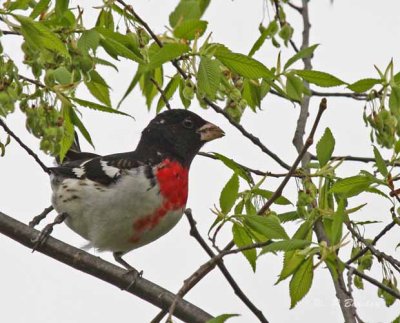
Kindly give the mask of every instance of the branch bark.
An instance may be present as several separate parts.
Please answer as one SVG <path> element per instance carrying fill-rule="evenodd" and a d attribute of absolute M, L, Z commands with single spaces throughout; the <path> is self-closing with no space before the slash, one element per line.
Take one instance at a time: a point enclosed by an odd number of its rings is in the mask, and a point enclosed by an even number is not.
<path fill-rule="evenodd" d="M 168 309 L 175 300 L 175 295 L 163 288 L 143 278 L 139 277 L 131 287 L 133 276 L 124 269 L 92 255 L 80 249 L 78 249 L 51 237 L 50 237 L 36 250 L 69 266 L 102 280 L 142 299 L 162 309 Z M 32 248 L 35 240 L 40 232 L 0 212 L 0 232 L 27 247 Z M 176 317 L 186 322 L 193 322 L 204 323 L 213 317 L 203 310 L 188 302 L 183 300 L 179 300 L 176 305 L 175 314 Z"/>

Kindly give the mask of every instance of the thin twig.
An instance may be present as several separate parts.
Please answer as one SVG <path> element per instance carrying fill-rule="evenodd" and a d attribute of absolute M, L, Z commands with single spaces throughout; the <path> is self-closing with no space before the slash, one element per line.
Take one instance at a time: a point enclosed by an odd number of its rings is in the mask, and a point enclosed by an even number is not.
<path fill-rule="evenodd" d="M 221 259 L 221 260 L 217 262 L 217 265 L 224 276 L 225 277 L 235 293 L 242 301 L 253 313 L 259 320 L 259 321 L 264 323 L 268 323 L 268 320 L 264 316 L 262 312 L 252 303 L 246 295 L 241 289 L 235 280 L 231 275 Z M 211 258 L 215 257 L 215 254 L 202 237 L 197 229 L 196 223 L 193 217 L 191 209 L 186 209 L 185 214 L 186 215 L 190 225 L 190 232 L 191 236 L 195 238 L 201 246 L 210 257 Z M 188 291 L 194 287 L 194 285 L 188 285 L 198 281 L 187 279 L 177 295 L 177 299 L 184 296 Z M 158 322 L 162 319 L 164 315 L 163 311 L 158 314 L 156 318 L 152 320 L 152 323 Z M 170 312 L 169 310 L 170 315 L 174 312 L 174 308 L 171 305 Z"/>
<path fill-rule="evenodd" d="M 170 306 L 174 300 L 175 295 L 163 288 L 139 276 L 133 285 L 131 284 L 133 275 L 122 268 L 90 254 L 82 250 L 69 245 L 50 236 L 39 248 L 38 251 L 69 266 L 86 273 L 126 291 L 131 294 L 135 295 L 156 306 L 162 309 Z M 0 233 L 5 235 L 29 248 L 33 248 L 34 240 L 39 236 L 40 232 L 0 212 Z M 175 312 L 176 317 L 186 322 L 192 322 L 203 323 L 211 319 L 212 316 L 196 306 L 184 300 L 179 300 Z M 3 266 L 8 265 L 4 262 Z"/>
<path fill-rule="evenodd" d="M 19 32 L 15 31 L 4 30 L 0 30 L 0 34 L 7 35 L 21 35 Z"/>
<path fill-rule="evenodd" d="M 385 226 L 383 230 L 374 238 L 370 244 L 370 245 L 374 246 L 379 240 L 382 237 L 396 225 L 396 223 L 397 222 L 393 221 L 392 222 Z M 351 265 L 349 264 L 353 263 L 365 254 L 369 249 L 368 247 L 365 247 L 345 263 Z"/>
<path fill-rule="evenodd" d="M 298 156 L 293 164 L 289 170 L 288 174 L 286 175 L 284 179 L 271 197 L 259 211 L 258 213 L 261 214 L 265 213 L 276 199 L 280 197 L 284 188 L 294 172 L 295 172 L 298 166 L 302 160 L 306 153 L 309 147 L 313 144 L 313 140 L 315 132 L 317 128 L 323 113 L 327 107 L 327 103 L 326 98 L 323 98 L 320 103 L 318 112 L 310 133 Z"/>
<path fill-rule="evenodd" d="M 353 273 L 381 289 L 385 291 L 391 295 L 398 299 L 400 299 L 400 293 L 397 291 L 392 289 L 385 285 L 381 283 L 375 279 L 371 277 L 351 266 L 346 263 L 343 263 L 343 264 L 348 270 L 352 270 Z"/>
<path fill-rule="evenodd" d="M 45 172 L 50 175 L 51 173 L 49 169 L 29 147 L 23 143 L 21 139 L 13 132 L 11 130 L 0 117 L 0 125 L 10 136 L 16 140 L 19 145 L 30 155 L 32 156 L 42 169 Z"/>
<path fill-rule="evenodd" d="M 214 103 L 209 99 L 205 96 L 204 100 L 207 104 L 217 112 L 223 115 L 235 127 L 247 138 L 251 141 L 257 146 L 265 153 L 268 155 L 284 168 L 288 169 L 291 167 L 283 161 L 274 153 L 262 144 L 259 138 L 251 134 L 235 121 L 220 107 Z M 137 21 L 143 26 L 157 44 L 159 47 L 163 47 L 163 44 L 157 36 L 152 30 L 146 22 L 137 14 L 131 6 L 127 4 L 122 0 L 116 0 L 123 6 L 125 10 L 132 14 Z M 184 79 L 188 79 L 189 77 L 185 71 L 181 68 L 177 60 L 172 60 L 171 62 L 175 67 L 179 73 Z"/>
<path fill-rule="evenodd" d="M 23 80 L 38 86 L 42 88 L 46 88 L 46 85 L 45 85 L 39 81 L 29 78 L 20 74 L 18 74 L 18 77 Z"/>
<path fill-rule="evenodd" d="M 168 110 L 171 110 L 171 107 L 169 102 L 165 94 L 165 93 L 158 83 L 154 78 L 150 78 L 151 82 L 155 85 L 161 96 Z"/>

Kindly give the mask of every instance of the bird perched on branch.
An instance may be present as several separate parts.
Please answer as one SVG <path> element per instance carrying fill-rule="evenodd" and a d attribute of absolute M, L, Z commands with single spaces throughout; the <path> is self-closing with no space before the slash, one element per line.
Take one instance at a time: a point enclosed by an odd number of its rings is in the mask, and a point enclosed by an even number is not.
<path fill-rule="evenodd" d="M 207 142 L 223 136 L 224 132 L 217 126 L 204 120 L 196 114 L 186 110 L 174 109 L 158 114 L 143 131 L 138 145 L 135 151 L 104 156 L 70 150 L 62 164 L 57 167 L 50 168 L 53 193 L 52 204 L 57 212 L 64 215 L 66 224 L 74 231 L 90 242 L 90 246 L 103 250 L 112 251 L 115 259 L 129 269 L 133 269 L 120 257 L 127 252 L 156 240 L 174 227 L 183 215 L 188 195 L 188 175 L 191 162 L 202 146 Z"/>

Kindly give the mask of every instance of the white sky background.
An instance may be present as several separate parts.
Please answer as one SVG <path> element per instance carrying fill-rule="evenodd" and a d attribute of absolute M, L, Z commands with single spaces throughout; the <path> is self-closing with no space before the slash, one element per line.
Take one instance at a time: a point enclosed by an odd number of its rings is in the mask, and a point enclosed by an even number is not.
<path fill-rule="evenodd" d="M 32 254 L 30 250 L 7 238 L 0 235 L 1 268 L 0 273 L 0 321 L 14 323 L 123 322 L 148 322 L 159 312 L 157 308 L 114 287 L 66 266 L 37 252 Z M 400 52 L 399 1 L 336 0 L 332 6 L 328 0 L 315 0 L 310 2 L 311 29 L 311 44 L 320 43 L 313 60 L 314 69 L 330 72 L 348 82 L 367 77 L 376 77 L 373 65 L 384 68 L 393 56 L 396 64 Z M 343 321 L 328 271 L 322 267 L 317 270 L 310 293 L 293 310 L 289 310 L 290 304 L 288 286 L 289 280 L 274 286 L 282 261 L 281 257 L 269 255 L 259 259 L 257 273 L 253 274 L 250 267 L 242 255 L 225 257 L 226 265 L 250 298 L 263 312 L 270 322 L 322 322 L 331 323 Z M 185 278 L 207 260 L 207 256 L 190 235 L 188 223 L 184 218 L 170 233 L 153 243 L 125 256 L 127 261 L 144 272 L 144 277 L 172 291 L 177 291 Z M 7 148 L 6 156 L 0 160 L 0 210 L 26 223 L 50 204 L 51 191 L 47 176 L 16 143 L 12 142 Z M 122 109 L 135 116 L 136 120 L 82 109 L 84 122 L 92 135 L 98 153 L 106 154 L 134 149 L 140 132 L 154 115 L 154 110 L 148 113 L 141 95 L 135 91 L 124 103 Z M 242 0 L 230 1 L 214 0 L 203 17 L 209 21 L 208 31 L 213 31 L 213 41 L 224 43 L 234 51 L 247 53 L 258 36 L 258 25 L 263 17 L 263 2 Z M 263 143 L 289 163 L 297 156 L 291 142 L 299 110 L 288 102 L 269 96 L 263 103 L 263 111 L 255 114 L 247 110 L 241 122 L 249 131 L 260 137 Z M 363 103 L 344 99 L 328 99 L 329 109 L 324 115 L 316 137 L 320 137 L 325 127 L 330 126 L 336 139 L 335 154 L 372 155 L 368 132 L 362 121 Z M 221 163 L 198 157 L 192 165 L 188 206 L 192 208 L 200 231 L 205 236 L 214 218 L 209 209 L 218 203 L 219 192 L 232 174 Z M 240 317 L 229 322 L 256 322 L 255 317 L 243 306 L 221 274 L 216 269 L 188 294 L 187 299 L 212 314 L 241 313 Z M 191 108 L 208 120 L 220 125 L 226 132 L 226 137 L 208 144 L 202 151 L 218 151 L 254 168 L 283 172 L 279 166 L 245 139 L 221 117 L 212 111 L 201 110 L 194 100 Z M 366 322 L 391 322 L 400 312 L 399 301 L 387 310 L 383 301 L 376 298 L 377 289 L 364 282 L 365 290 L 353 292 L 360 315 Z M 159 34 L 168 23 L 168 16 L 178 1 L 134 1 L 135 10 Z M 119 74 L 105 68 L 107 82 L 113 88 L 112 100 L 115 105 L 121 97 L 135 72 L 134 63 L 121 61 Z M 17 112 L 7 118 L 8 125 L 49 165 L 52 160 L 39 152 L 38 141 L 26 132 L 23 114 Z M 357 219 L 389 220 L 389 203 L 368 196 L 369 205 L 357 215 Z M 64 225 L 58 225 L 53 236 L 78 247 L 86 243 Z M 3 45 L 17 62 L 21 60 L 18 37 L 6 35 Z M 268 44 L 255 56 L 269 67 L 275 64 L 276 51 Z M 395 255 L 393 248 L 400 240 L 396 227 L 378 247 Z M 343 175 L 356 174 L 362 165 L 350 163 L 339 171 Z M 288 8 L 287 13 L 294 17 L 295 39 L 299 44 L 300 19 Z M 293 180 L 284 194 L 295 201 L 295 184 Z M 317 110 L 319 98 L 311 101 L 311 121 Z M 273 190 L 279 182 L 268 179 L 264 187 Z M 382 223 L 367 229 L 371 236 L 382 228 Z M 220 244 L 224 245 L 230 238 L 228 227 L 226 236 L 221 236 Z M 380 278 L 380 267 L 376 265 L 371 274 Z M 111 253 L 96 254 L 112 262 Z M 292 55 L 291 49 L 283 49 L 285 59 Z M 176 98 L 171 104 L 176 106 L 180 100 Z M 265 24 L 269 14 L 265 11 Z M 295 225 L 287 230 L 293 232 Z M 90 5 L 99 4 L 91 0 Z M 332 91 L 345 91 L 341 88 Z"/>

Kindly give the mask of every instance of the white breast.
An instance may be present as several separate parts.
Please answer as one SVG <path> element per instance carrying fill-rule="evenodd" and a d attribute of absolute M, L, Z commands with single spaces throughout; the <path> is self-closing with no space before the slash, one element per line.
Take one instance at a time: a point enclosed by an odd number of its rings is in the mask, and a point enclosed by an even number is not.
<path fill-rule="evenodd" d="M 53 192 L 52 203 L 58 213 L 65 212 L 69 215 L 66 221 L 67 225 L 73 230 L 89 241 L 93 246 L 102 250 L 108 250 L 122 252 L 126 252 L 153 241 L 167 232 L 178 222 L 182 215 L 183 209 L 169 212 L 165 215 L 157 226 L 150 230 L 140 233 L 140 239 L 134 242 L 129 240 L 135 235 L 134 222 L 151 214 L 162 205 L 163 201 L 159 193 L 158 185 L 152 186 L 144 174 L 144 166 L 133 170 L 124 171 L 116 182 L 108 186 L 101 185 L 88 179 L 65 179 L 60 183 L 52 180 Z"/>

